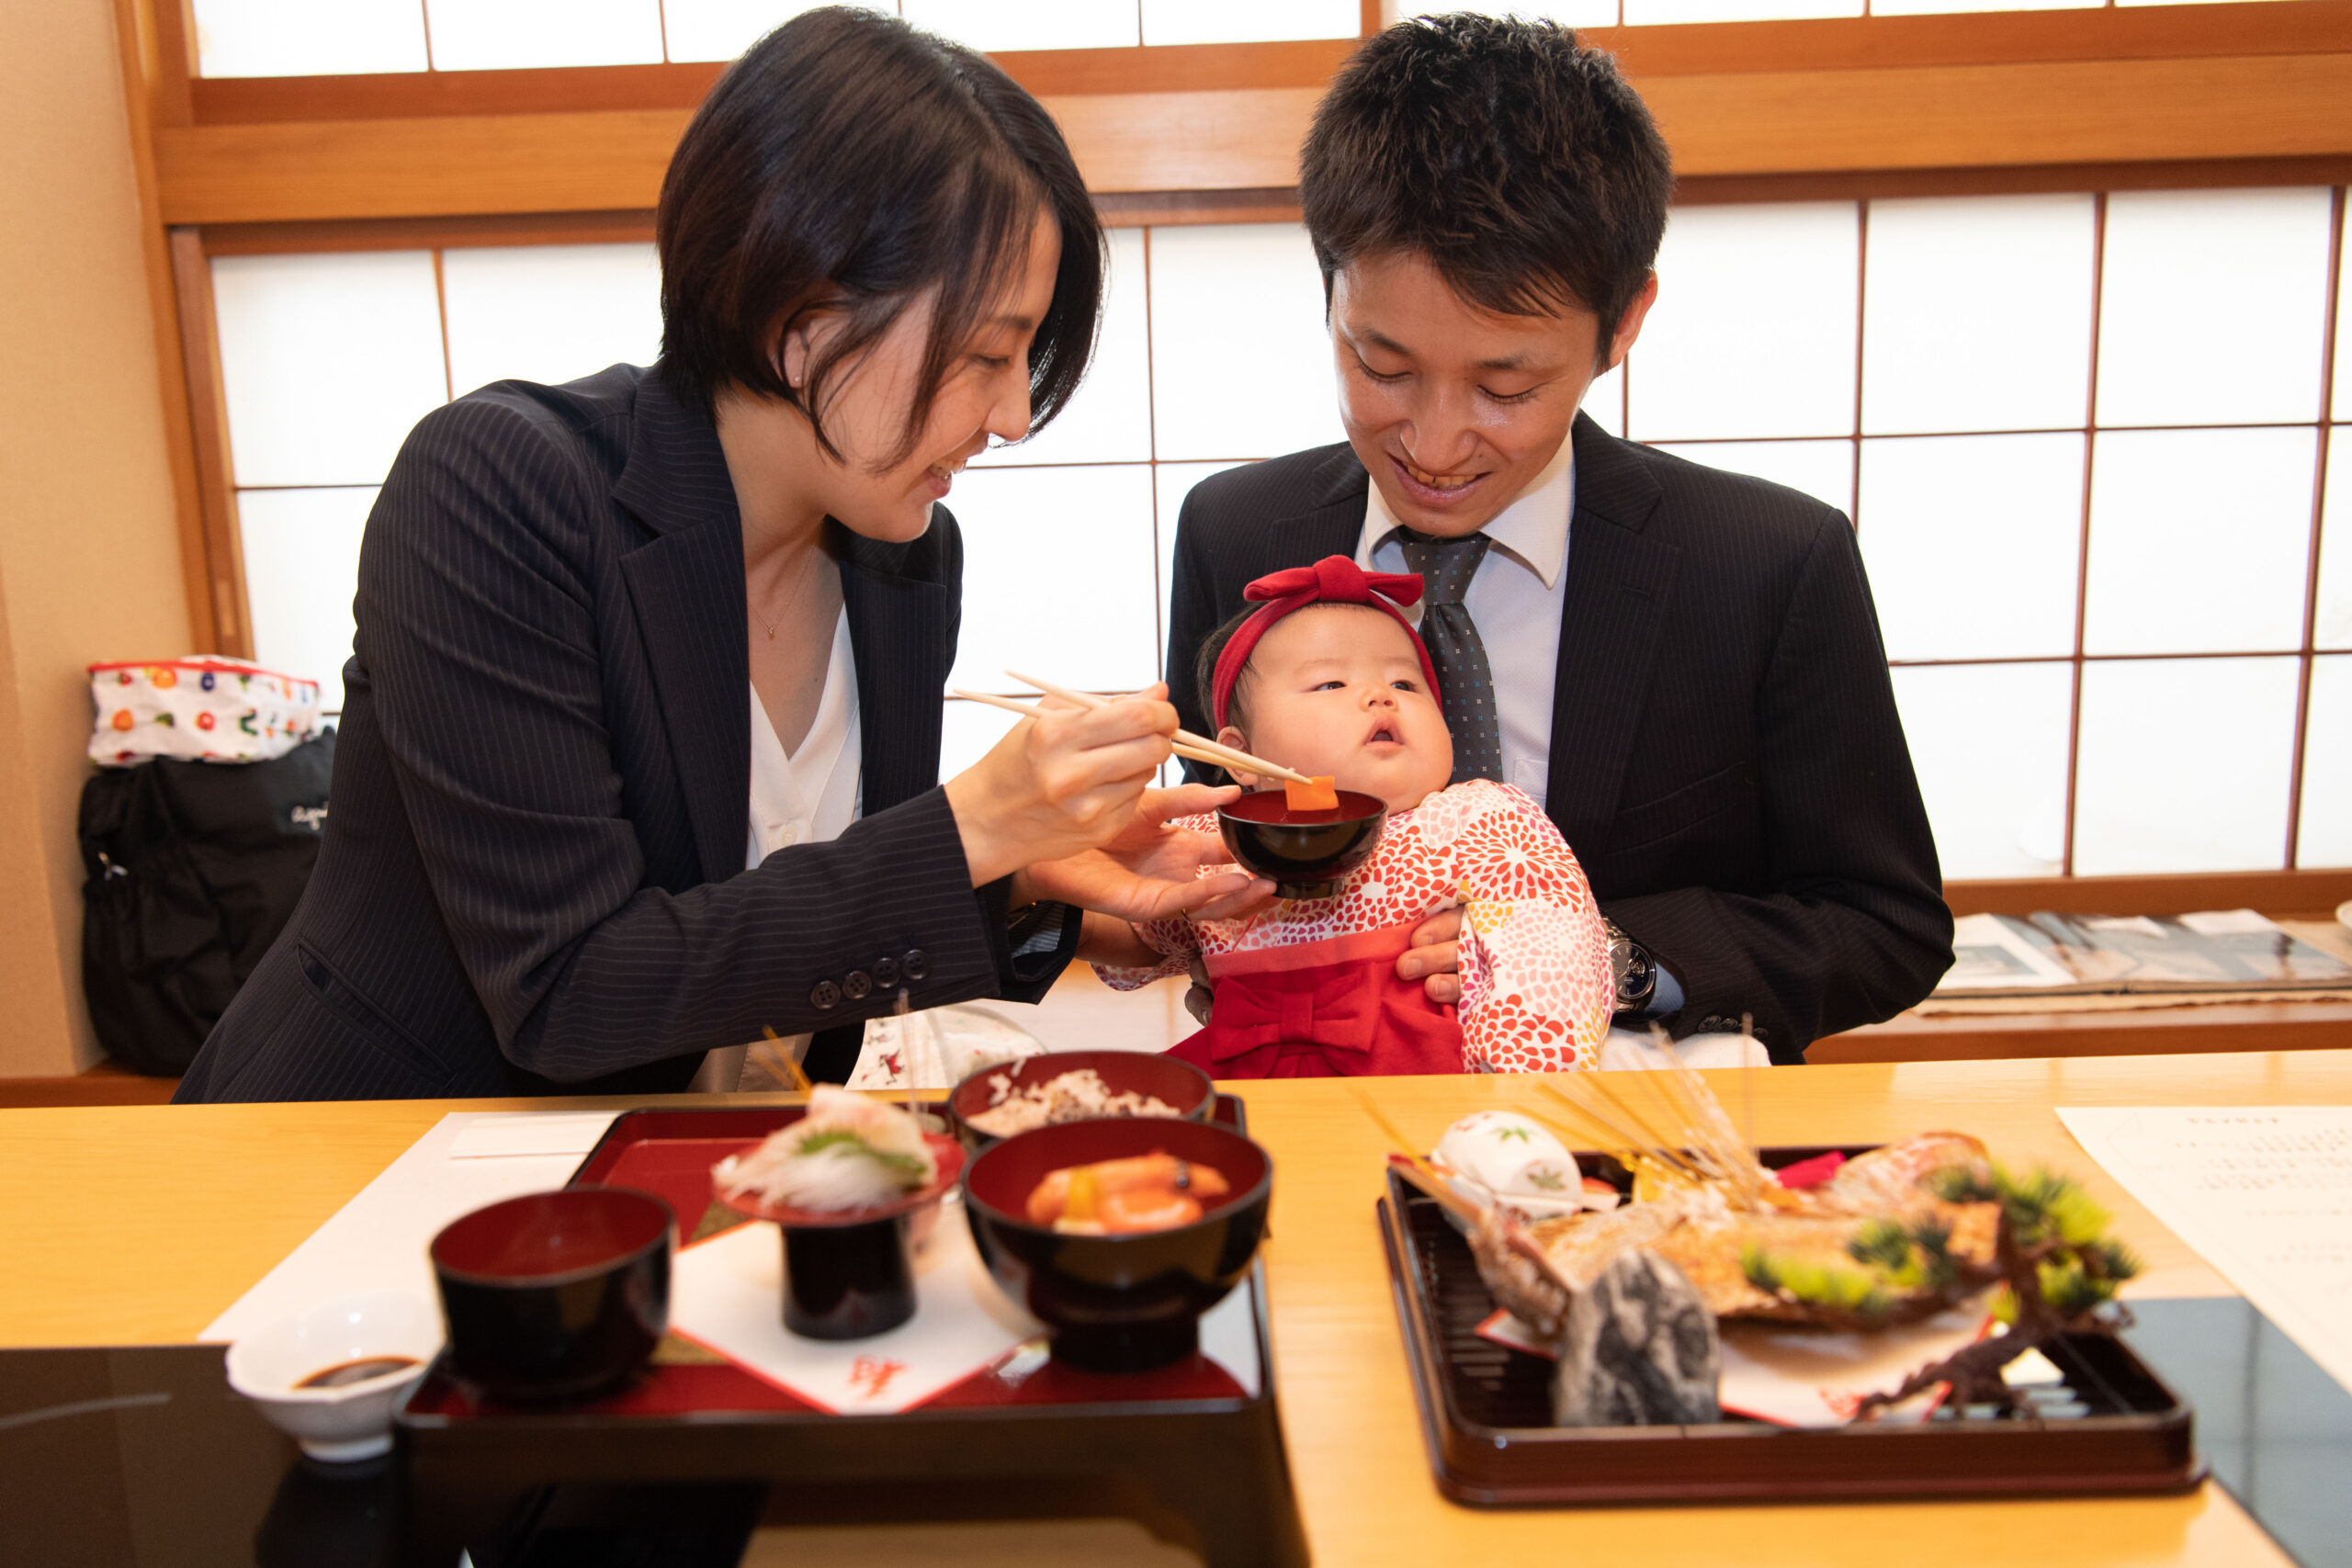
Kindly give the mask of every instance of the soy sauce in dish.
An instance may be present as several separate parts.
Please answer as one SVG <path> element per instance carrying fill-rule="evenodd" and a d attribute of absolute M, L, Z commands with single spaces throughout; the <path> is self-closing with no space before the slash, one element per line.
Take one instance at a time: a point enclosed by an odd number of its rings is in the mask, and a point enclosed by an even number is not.
<path fill-rule="evenodd" d="M 298 1389 L 328 1389 L 344 1387 L 380 1377 L 418 1365 L 417 1358 L 395 1355 L 362 1358 L 335 1364 L 313 1372 L 293 1385 Z"/>

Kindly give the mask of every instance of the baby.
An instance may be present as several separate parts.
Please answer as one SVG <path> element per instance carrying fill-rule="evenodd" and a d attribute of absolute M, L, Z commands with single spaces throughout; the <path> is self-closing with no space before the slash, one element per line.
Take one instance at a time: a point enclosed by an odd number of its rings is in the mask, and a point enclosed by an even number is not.
<path fill-rule="evenodd" d="M 1364 573 L 1343 556 L 1253 581 L 1246 596 L 1262 606 L 1221 628 L 1203 649 L 1203 700 L 1226 744 L 1384 800 L 1390 811 L 1374 855 L 1327 898 L 1279 901 L 1240 920 L 1171 919 L 1134 926 L 1128 952 L 1092 949 L 1100 976 L 1121 990 L 1186 972 L 1195 953 L 1204 958 L 1216 998 L 1209 1024 L 1172 1051 L 1223 1078 L 1589 1068 L 1609 1026 L 1613 992 L 1603 923 L 1577 861 L 1541 807 L 1518 788 L 1479 779 L 1447 787 L 1453 754 L 1427 650 L 1396 606 L 1419 600 L 1418 576 Z M 1460 1010 L 1430 1001 L 1420 982 L 1398 980 L 1394 965 L 1419 922 L 1462 905 Z M 1213 815 L 1181 821 L 1180 827 L 1215 833 Z"/>

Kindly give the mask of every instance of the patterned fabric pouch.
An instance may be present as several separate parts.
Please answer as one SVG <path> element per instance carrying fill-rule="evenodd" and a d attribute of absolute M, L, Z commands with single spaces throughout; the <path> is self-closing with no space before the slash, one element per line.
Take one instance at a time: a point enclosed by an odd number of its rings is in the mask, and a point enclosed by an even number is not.
<path fill-rule="evenodd" d="M 169 661 L 102 663 L 88 666 L 96 716 L 88 755 L 103 766 L 131 766 L 156 757 L 220 761 L 262 761 L 284 755 L 318 734 L 321 688 L 318 682 L 275 673 L 245 661 L 212 656 L 193 656 Z"/>

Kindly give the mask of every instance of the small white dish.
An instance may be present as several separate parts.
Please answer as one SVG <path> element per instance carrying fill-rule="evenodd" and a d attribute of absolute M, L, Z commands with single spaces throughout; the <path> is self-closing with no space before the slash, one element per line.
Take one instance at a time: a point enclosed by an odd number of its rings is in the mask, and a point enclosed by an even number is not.
<path fill-rule="evenodd" d="M 349 1462 L 373 1458 L 390 1450 L 392 1412 L 425 1373 L 444 1340 L 443 1325 L 432 1303 L 410 1292 L 380 1291 L 337 1297 L 232 1343 L 226 1356 L 227 1380 L 233 1390 L 254 1403 L 272 1424 L 294 1437 L 305 1453 L 327 1462 Z M 324 1372 L 379 1359 L 396 1359 L 403 1363 L 337 1386 L 299 1386 Z"/>
<path fill-rule="evenodd" d="M 1617 1194 L 1588 1190 L 1573 1156 L 1552 1133 L 1531 1118 L 1507 1111 L 1484 1111 L 1464 1117 L 1450 1126 L 1430 1156 L 1455 1192 L 1480 1208 L 1499 1204 L 1528 1224 L 1560 1217 L 1585 1210 L 1615 1207 Z"/>

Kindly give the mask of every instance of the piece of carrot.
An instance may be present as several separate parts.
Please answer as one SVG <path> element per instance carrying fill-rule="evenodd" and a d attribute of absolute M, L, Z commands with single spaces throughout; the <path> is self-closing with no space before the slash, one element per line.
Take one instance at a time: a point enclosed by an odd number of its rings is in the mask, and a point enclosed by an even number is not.
<path fill-rule="evenodd" d="M 1335 785 L 1335 775 L 1315 776 L 1310 783 L 1303 784 L 1286 780 L 1283 784 L 1287 808 L 1294 810 L 1322 810 L 1336 809 L 1339 804 Z"/>

